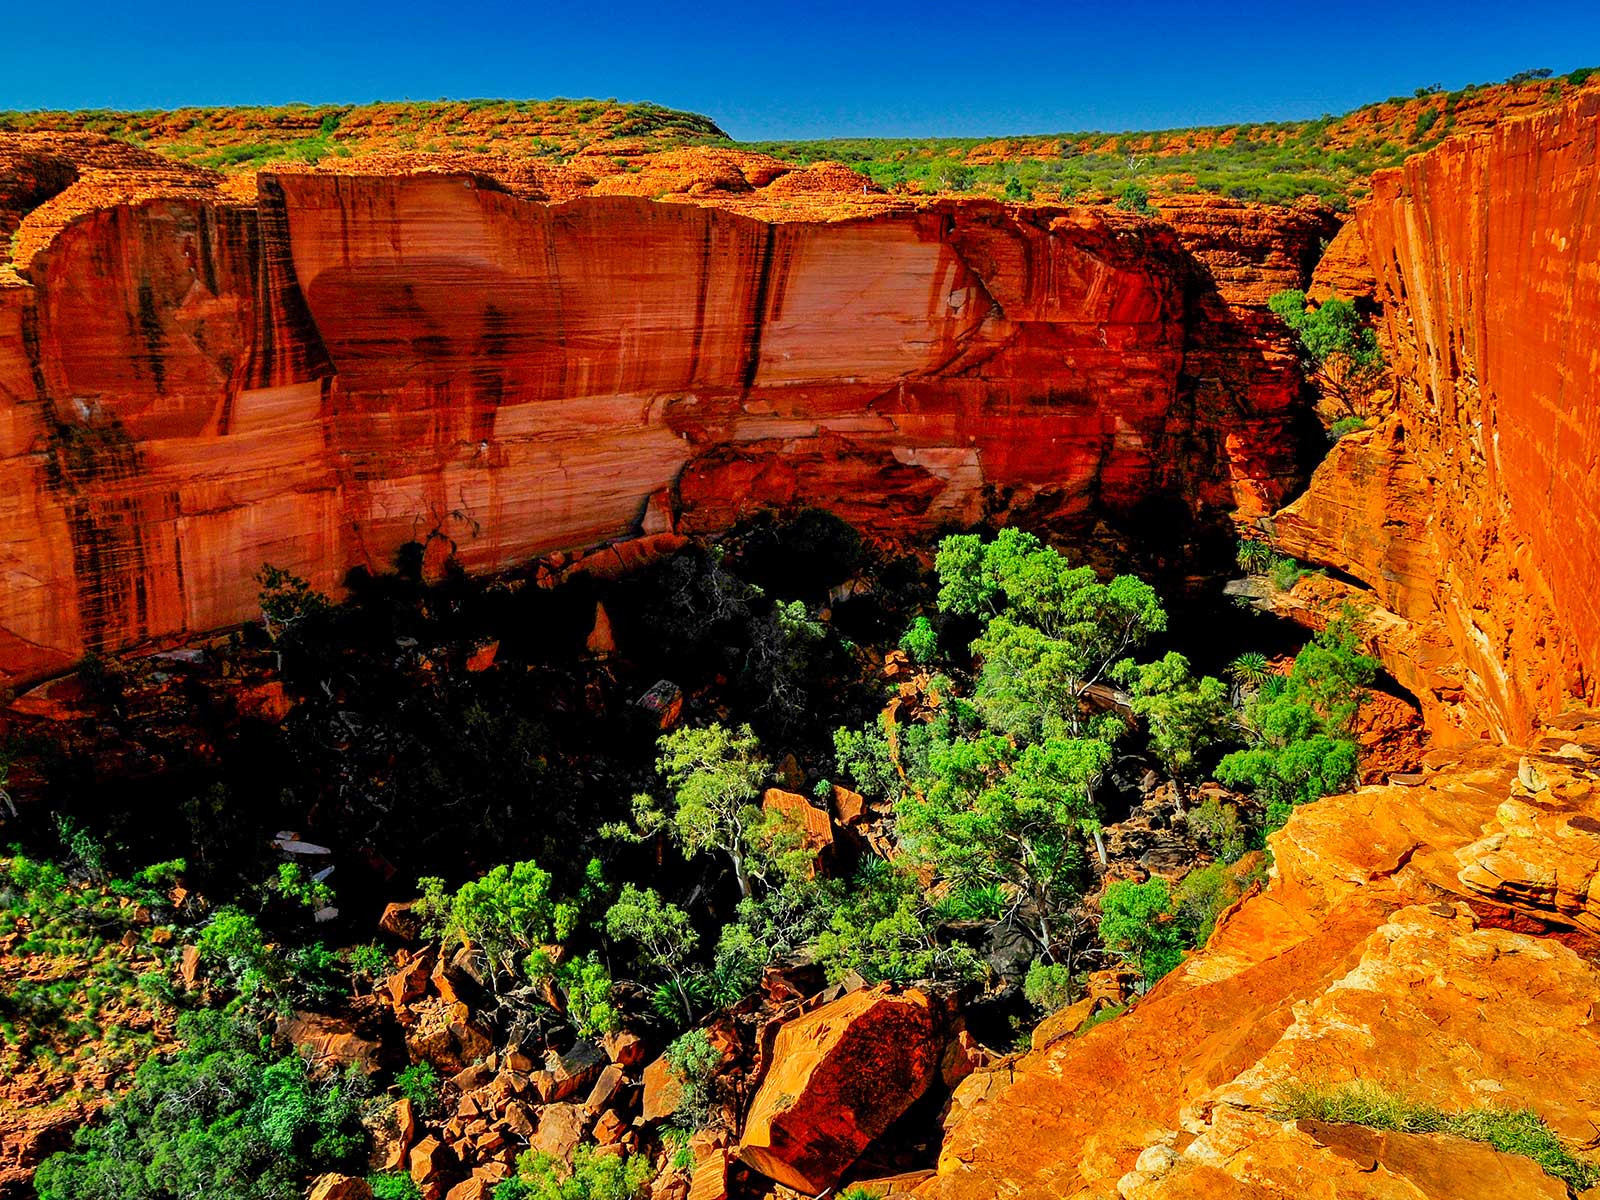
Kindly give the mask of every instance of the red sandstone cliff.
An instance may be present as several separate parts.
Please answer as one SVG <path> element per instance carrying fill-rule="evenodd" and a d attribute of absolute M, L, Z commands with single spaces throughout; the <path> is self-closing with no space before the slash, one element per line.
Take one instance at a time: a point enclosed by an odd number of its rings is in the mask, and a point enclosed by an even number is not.
<path fill-rule="evenodd" d="M 1301 807 L 1270 841 L 1275 861 L 1269 886 L 1224 915 L 1209 943 L 1123 1017 L 971 1076 L 955 1094 L 937 1176 L 918 1191 L 931 1200 L 989 1197 L 1278 1198 L 1293 1196 L 1478 1198 L 1570 1195 L 1530 1160 L 1447 1135 L 1385 1134 L 1353 1125 L 1282 1119 L 1282 1088 L 1363 1082 L 1452 1113 L 1493 1106 L 1531 1109 L 1576 1148 L 1593 1147 L 1600 1054 L 1592 1012 L 1596 987 L 1600 716 L 1561 708 L 1596 695 L 1600 643 L 1600 444 L 1600 102 L 1591 97 L 1476 138 L 1453 141 L 1379 179 L 1359 217 L 1400 385 L 1395 413 L 1380 428 L 1339 441 L 1305 495 L 1273 518 L 1280 544 L 1342 573 L 1301 581 L 1289 602 L 1325 611 L 1348 599 L 1362 604 L 1390 668 L 1418 693 L 1440 739 L 1530 737 L 1529 747 L 1449 746 L 1432 751 L 1410 786 L 1370 787 Z M 1331 275 L 1359 284 L 1347 237 Z"/>
<path fill-rule="evenodd" d="M 1390 632 L 1385 658 L 1423 697 L 1438 733 L 1516 738 L 1571 697 L 1593 703 L 1600 694 L 1600 292 L 1600 97 L 1590 94 L 1552 112 L 1504 123 L 1482 136 L 1454 139 L 1375 179 L 1373 197 L 1358 213 L 1398 378 L 1397 411 L 1385 428 L 1342 440 L 1316 474 L 1309 492 L 1275 519 L 1277 536 L 1287 551 L 1357 576 Z"/>
<path fill-rule="evenodd" d="M 1293 485 L 1293 363 L 1261 306 L 1274 289 L 1304 282 L 1331 218 L 1324 209 L 1260 210 L 1214 199 L 1172 210 L 1169 226 L 1118 213 L 864 195 L 829 172 L 721 150 L 658 155 L 642 172 L 595 177 L 474 156 L 471 166 L 420 157 L 258 177 L 254 191 L 80 135 L 69 144 L 14 134 L 0 176 L 31 181 L 4 190 L 23 277 L 0 289 L 0 681 L 38 677 L 94 649 L 235 623 L 253 615 L 256 569 L 268 560 L 333 590 L 351 566 L 384 567 L 404 541 L 445 538 L 469 569 L 497 570 L 541 552 L 634 534 L 651 495 L 669 492 L 684 528 L 717 529 L 757 507 L 824 504 L 868 529 L 894 533 L 1005 512 L 1048 519 L 1127 514 L 1151 496 L 1175 495 L 1200 515 L 1267 512 Z"/>

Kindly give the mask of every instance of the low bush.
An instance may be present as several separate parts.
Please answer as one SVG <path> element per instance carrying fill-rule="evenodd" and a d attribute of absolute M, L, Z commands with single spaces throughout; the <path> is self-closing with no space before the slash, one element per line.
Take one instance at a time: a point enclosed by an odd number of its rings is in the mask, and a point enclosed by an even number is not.
<path fill-rule="evenodd" d="M 372 1192 L 373 1200 L 422 1200 L 422 1193 L 419 1187 L 408 1174 L 399 1171 L 368 1176 L 366 1181 Z"/>
<path fill-rule="evenodd" d="M 1047 1013 L 1054 1012 L 1073 1002 L 1075 995 L 1070 969 L 1058 964 L 1049 964 L 1036 960 L 1030 967 L 1024 980 L 1024 994 L 1029 1002 Z"/>
<path fill-rule="evenodd" d="M 103 1122 L 78 1131 L 71 1150 L 53 1155 L 40 1168 L 34 1181 L 40 1200 L 169 1200 L 173 1197 L 227 1196 L 239 1200 L 300 1200 L 306 1177 L 320 1171 L 348 1169 L 362 1160 L 367 1142 L 360 1120 L 365 1081 L 356 1068 L 347 1073 L 318 1072 L 293 1051 L 280 1057 L 267 1050 L 249 1023 L 223 1013 L 204 1011 L 180 1017 L 178 1029 L 184 1047 L 172 1057 L 149 1060 L 138 1070 L 133 1088 L 107 1110 Z"/>
<path fill-rule="evenodd" d="M 1137 968 L 1145 987 L 1149 987 L 1177 966 L 1182 959 L 1186 945 L 1193 944 L 1173 911 L 1173 897 L 1168 883 L 1159 877 L 1140 883 L 1120 879 L 1108 886 L 1102 898 L 1099 934 L 1107 949 L 1125 958 Z"/>
<path fill-rule="evenodd" d="M 1360 753 L 1352 735 L 1357 715 L 1378 670 L 1377 660 L 1361 652 L 1354 622 L 1347 616 L 1334 621 L 1298 653 L 1288 676 L 1268 676 L 1244 708 L 1243 721 L 1249 745 L 1225 756 L 1217 766 L 1217 778 L 1232 787 L 1248 786 L 1267 807 L 1266 832 L 1282 827 L 1293 806 L 1341 791 L 1356 779 Z"/>
<path fill-rule="evenodd" d="M 684 1034 L 669 1045 L 665 1053 L 668 1070 L 679 1087 L 678 1107 L 674 1115 L 674 1123 L 680 1128 L 691 1132 L 704 1127 L 711 1118 L 711 1082 L 723 1059 L 704 1030 L 697 1029 Z"/>
<path fill-rule="evenodd" d="M 571 1167 L 547 1153 L 528 1151 L 518 1159 L 518 1175 L 496 1185 L 492 1200 L 638 1200 L 646 1193 L 653 1174 L 649 1160 L 641 1155 L 606 1154 L 594 1147 L 583 1146 L 574 1151 Z"/>
<path fill-rule="evenodd" d="M 409 1065 L 398 1073 L 395 1081 L 397 1089 L 403 1098 L 410 1100 L 417 1113 L 425 1118 L 438 1112 L 442 1080 L 437 1068 L 429 1061 Z"/>
<path fill-rule="evenodd" d="M 924 616 L 917 616 L 900 639 L 899 646 L 916 663 L 925 664 L 934 660 L 938 653 L 938 636 L 931 622 Z"/>

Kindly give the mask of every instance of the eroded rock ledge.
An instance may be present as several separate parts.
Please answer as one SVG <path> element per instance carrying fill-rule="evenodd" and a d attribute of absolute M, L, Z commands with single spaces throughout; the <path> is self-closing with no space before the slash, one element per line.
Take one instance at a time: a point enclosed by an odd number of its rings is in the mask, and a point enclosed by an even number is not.
<path fill-rule="evenodd" d="M 919 1194 L 953 1200 L 997 1197 L 1288 1197 L 1305 1195 L 1307 1179 L 1340 1197 L 1566 1196 L 1566 1189 L 1527 1160 L 1445 1136 L 1373 1135 L 1358 1129 L 1278 1120 L 1271 1113 L 1280 1086 L 1362 1081 L 1457 1112 L 1477 1106 L 1528 1107 L 1564 1136 L 1586 1145 L 1600 1122 L 1600 1037 L 1591 1010 L 1600 982 L 1600 901 L 1589 891 L 1600 853 L 1600 714 L 1576 711 L 1525 749 L 1499 747 L 1434 752 L 1417 786 L 1368 788 L 1301 808 L 1271 843 L 1277 864 L 1270 885 L 1226 916 L 1208 944 L 1124 1017 L 969 1078 L 957 1091 L 937 1178 Z"/>

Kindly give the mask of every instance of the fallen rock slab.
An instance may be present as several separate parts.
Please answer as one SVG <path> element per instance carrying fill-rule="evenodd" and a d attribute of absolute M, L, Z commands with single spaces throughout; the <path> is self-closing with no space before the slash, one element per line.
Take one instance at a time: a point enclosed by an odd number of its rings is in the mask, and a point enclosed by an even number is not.
<path fill-rule="evenodd" d="M 750 1107 L 738 1156 L 753 1169 L 782 1184 L 813 1195 L 835 1184 L 866 1148 L 922 1096 L 938 1072 L 942 1047 L 934 1005 L 917 989 L 898 993 L 884 984 L 843 997 L 785 1025 L 777 1035 L 770 1067 Z"/>

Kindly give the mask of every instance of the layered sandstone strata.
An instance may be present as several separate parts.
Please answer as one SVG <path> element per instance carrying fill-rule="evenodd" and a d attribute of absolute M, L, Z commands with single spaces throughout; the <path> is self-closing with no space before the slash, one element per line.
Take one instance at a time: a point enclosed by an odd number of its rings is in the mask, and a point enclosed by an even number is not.
<path fill-rule="evenodd" d="M 1434 690 L 1435 731 L 1449 736 L 1518 737 L 1571 697 L 1593 703 L 1600 695 L 1600 301 L 1600 97 L 1590 94 L 1548 113 L 1504 123 L 1482 136 L 1454 139 L 1375 179 L 1373 197 L 1357 214 L 1381 301 L 1398 385 L 1396 412 L 1381 429 L 1342 440 L 1316 474 L 1309 492 L 1277 517 L 1276 534 L 1287 551 L 1357 577 L 1384 624 L 1401 635 L 1384 648 L 1392 670 Z"/>
<path fill-rule="evenodd" d="M 27 163 L 29 184 L 5 192 L 23 276 L 0 295 L 0 683 L 58 671 L 85 652 L 237 623 L 253 615 L 259 566 L 270 561 L 333 591 L 351 567 L 385 568 L 403 542 L 440 541 L 470 570 L 498 570 L 543 552 L 630 536 L 669 508 L 686 530 L 717 530 L 757 508 L 824 505 L 873 532 L 899 534 L 1001 513 L 1048 519 L 1130 516 L 1164 497 L 1200 518 L 1269 511 L 1295 483 L 1293 362 L 1261 306 L 1275 289 L 1304 282 L 1331 221 L 1325 209 L 1259 210 L 1215 199 L 1172 211 L 1170 226 L 1115 212 L 863 195 L 856 176 L 725 151 L 675 152 L 602 177 L 517 161 L 404 159 L 225 181 L 81 137 L 72 145 L 18 137 L 10 161 Z"/>

